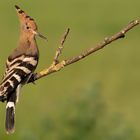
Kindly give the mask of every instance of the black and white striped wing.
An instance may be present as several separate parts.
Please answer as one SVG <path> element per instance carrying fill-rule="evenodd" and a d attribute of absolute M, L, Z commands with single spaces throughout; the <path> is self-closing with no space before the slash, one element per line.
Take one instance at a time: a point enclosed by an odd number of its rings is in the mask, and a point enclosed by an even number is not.
<path fill-rule="evenodd" d="M 7 97 L 7 95 L 9 95 L 12 91 L 16 90 L 16 89 L 19 84 L 27 81 L 29 77 L 34 71 L 36 67 L 38 62 L 37 58 L 36 58 L 32 56 L 27 56 L 24 55 L 20 56 L 12 60 L 8 59 L 6 64 L 7 66 L 6 70 L 5 75 L 0 86 L 0 97 Z"/>

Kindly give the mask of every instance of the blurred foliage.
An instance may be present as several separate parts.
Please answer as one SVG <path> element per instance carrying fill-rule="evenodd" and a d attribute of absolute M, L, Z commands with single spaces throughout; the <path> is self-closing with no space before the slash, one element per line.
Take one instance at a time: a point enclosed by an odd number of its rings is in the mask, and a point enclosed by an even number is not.
<path fill-rule="evenodd" d="M 55 139 L 60 140 L 89 140 L 93 139 L 104 140 L 123 140 L 125 139 L 130 140 L 134 138 L 134 134 L 135 134 L 132 129 L 127 122 L 124 121 L 123 117 L 119 114 L 114 112 L 110 115 L 108 115 L 107 107 L 106 104 L 102 98 L 102 96 L 100 90 L 101 86 L 99 83 L 95 83 L 97 84 L 91 85 L 91 89 L 86 89 L 88 90 L 82 89 L 83 90 L 79 93 L 80 97 L 81 98 L 75 99 L 68 97 L 64 102 L 60 104 L 61 111 L 59 112 L 59 116 L 57 117 L 57 121 L 51 118 L 51 116 L 44 116 L 39 126 L 41 133 L 39 137 L 35 134 L 30 132 L 30 130 L 26 130 L 19 138 L 20 139 L 29 139 L 33 140 L 40 139 L 47 140 L 47 139 L 51 140 Z"/>
<path fill-rule="evenodd" d="M 129 32 L 124 39 L 116 41 L 104 49 L 96 53 L 77 63 L 67 67 L 59 72 L 37 81 L 35 87 L 32 83 L 26 86 L 22 89 L 21 97 L 16 110 L 16 132 L 12 135 L 6 135 L 4 130 L 5 110 L 5 104 L 1 104 L 0 115 L 0 140 L 64 140 L 126 140 L 140 140 L 139 130 L 140 132 L 140 113 L 139 109 L 140 105 L 139 98 L 140 100 L 140 81 L 139 74 L 140 68 L 139 61 L 140 43 L 139 36 L 140 28 L 137 27 Z M 37 70 L 38 71 L 45 67 L 49 66 L 51 62 L 62 35 L 67 27 L 71 28 L 70 34 L 65 44 L 65 48 L 60 59 L 65 59 L 78 54 L 82 51 L 95 44 L 106 37 L 111 35 L 117 32 L 129 22 L 134 19 L 139 18 L 140 8 L 140 0 L 135 0 L 131 1 L 113 0 L 104 1 L 98 0 L 61 0 L 57 1 L 53 0 L 40 1 L 30 0 L 31 1 L 23 0 L 13 0 L 11 1 L 0 1 L 0 8 L 1 10 L 0 15 L 2 18 L 0 24 L 0 35 L 1 45 L 0 50 L 1 54 L 0 61 L 0 74 L 2 75 L 5 68 L 4 63 L 8 55 L 16 46 L 19 34 L 19 22 L 14 7 L 15 3 L 18 5 L 37 21 L 39 31 L 45 35 L 47 35 L 49 41 L 47 43 L 37 37 L 37 39 L 40 52 L 40 61 Z"/>

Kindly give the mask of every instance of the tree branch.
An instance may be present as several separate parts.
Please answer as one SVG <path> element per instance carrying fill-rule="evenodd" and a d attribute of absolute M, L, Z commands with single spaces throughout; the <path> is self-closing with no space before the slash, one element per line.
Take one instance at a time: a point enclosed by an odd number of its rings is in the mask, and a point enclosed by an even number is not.
<path fill-rule="evenodd" d="M 74 63 L 80 60 L 81 60 L 91 54 L 103 48 L 114 41 L 115 41 L 121 38 L 124 38 L 126 33 L 133 28 L 138 25 L 139 25 L 140 21 L 140 20 L 134 20 L 132 21 L 120 31 L 112 36 L 110 37 L 106 37 L 103 41 L 99 43 L 94 47 L 90 48 L 78 55 L 67 59 L 65 60 L 61 60 L 63 61 L 59 62 L 58 58 L 61 53 L 64 46 L 64 42 L 65 42 L 68 35 L 70 29 L 68 28 L 64 35 L 60 44 L 60 48 L 59 46 L 58 48 L 55 55 L 52 65 L 50 67 L 43 70 L 38 73 L 37 73 L 33 75 L 32 76 L 28 82 L 28 83 L 33 82 L 52 73 L 56 72 L 60 70 L 66 66 Z"/>

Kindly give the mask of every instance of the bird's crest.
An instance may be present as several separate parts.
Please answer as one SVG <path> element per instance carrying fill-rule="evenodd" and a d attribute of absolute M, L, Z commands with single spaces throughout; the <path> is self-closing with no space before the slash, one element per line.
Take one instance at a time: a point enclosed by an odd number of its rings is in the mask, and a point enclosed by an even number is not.
<path fill-rule="evenodd" d="M 37 31 L 37 26 L 34 19 L 32 18 L 22 10 L 21 10 L 19 6 L 15 5 L 16 10 L 19 17 L 22 29 L 26 29 L 24 30 L 28 29 L 26 30 L 30 31 L 30 33 L 37 35 L 42 38 L 46 40 L 48 39 Z M 22 28 L 25 27 L 27 28 Z"/>
<path fill-rule="evenodd" d="M 28 26 L 34 30 L 37 30 L 37 26 L 34 19 L 32 18 L 25 12 L 21 9 L 20 8 L 19 6 L 15 5 L 16 10 L 20 20 L 21 24 L 23 23 L 24 24 L 28 24 Z"/>

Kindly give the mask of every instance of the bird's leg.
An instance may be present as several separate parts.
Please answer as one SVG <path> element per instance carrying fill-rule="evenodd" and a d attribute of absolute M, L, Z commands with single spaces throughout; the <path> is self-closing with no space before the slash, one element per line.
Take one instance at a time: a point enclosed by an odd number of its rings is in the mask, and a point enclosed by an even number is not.
<path fill-rule="evenodd" d="M 31 83 L 35 84 L 35 78 L 37 74 L 38 73 L 32 73 L 29 78 L 27 82 L 28 83 L 33 82 Z"/>

